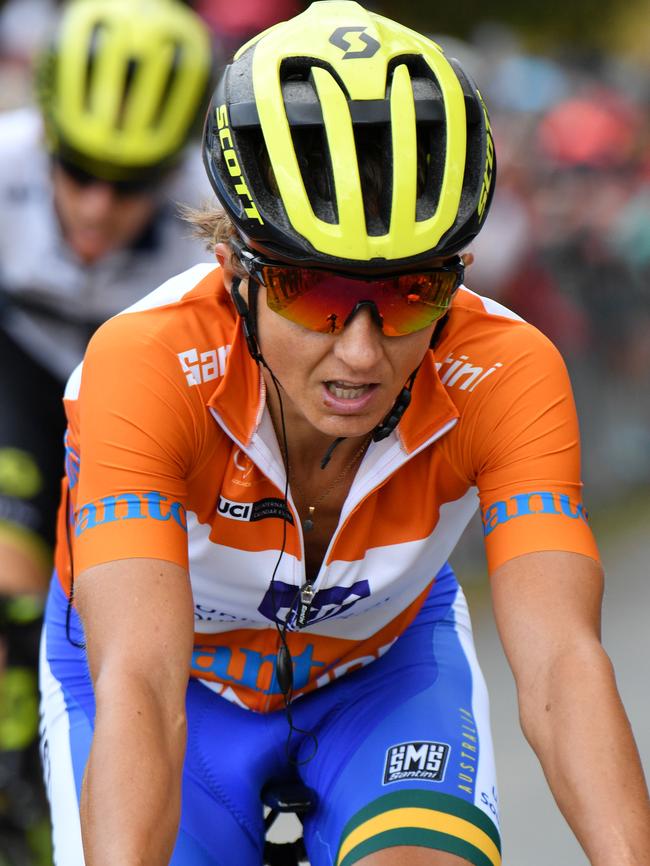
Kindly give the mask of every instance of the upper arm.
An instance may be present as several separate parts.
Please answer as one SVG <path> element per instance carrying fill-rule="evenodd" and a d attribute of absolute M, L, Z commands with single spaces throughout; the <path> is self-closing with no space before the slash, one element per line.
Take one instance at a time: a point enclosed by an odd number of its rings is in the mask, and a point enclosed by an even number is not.
<path fill-rule="evenodd" d="M 520 690 L 530 691 L 543 684 L 545 675 L 560 661 L 571 658 L 572 654 L 581 655 L 599 645 L 603 583 L 602 571 L 597 561 L 583 555 L 560 551 L 540 551 L 513 558 L 494 570 L 490 578 L 496 624 L 509 662 Z"/>
<path fill-rule="evenodd" d="M 587 512 L 582 501 L 579 428 L 570 380 L 560 353 L 540 332 L 524 323 L 518 323 L 503 343 L 503 366 L 490 389 L 482 390 L 468 405 L 467 429 L 473 476 L 479 492 L 488 565 L 491 572 L 512 558 L 540 551 L 566 551 L 598 559 L 598 553 L 587 519 Z"/>
<path fill-rule="evenodd" d="M 76 573 L 80 573 L 94 566 L 129 557 L 158 558 L 187 568 L 187 529 L 185 513 L 188 492 L 187 476 L 197 451 L 196 396 L 187 388 L 178 361 L 166 347 L 140 333 L 146 330 L 146 320 L 142 323 L 136 314 L 118 317 L 102 327 L 92 339 L 83 367 L 77 401 L 68 411 L 75 416 L 78 430 L 75 473 L 69 474 L 71 497 L 75 515 L 72 537 Z"/>
<path fill-rule="evenodd" d="M 75 603 L 83 623 L 90 668 L 96 690 L 104 677 L 115 682 L 115 678 L 145 682 L 154 691 L 162 690 L 169 700 L 183 699 L 189 674 L 193 637 L 193 615 L 192 596 L 187 571 L 174 563 L 156 559 L 138 558 L 121 560 L 94 566 L 81 573 L 75 581 Z"/>

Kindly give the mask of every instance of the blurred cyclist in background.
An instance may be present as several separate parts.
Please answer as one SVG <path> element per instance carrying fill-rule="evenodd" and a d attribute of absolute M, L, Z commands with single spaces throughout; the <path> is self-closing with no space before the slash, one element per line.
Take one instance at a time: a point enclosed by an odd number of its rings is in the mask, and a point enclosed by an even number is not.
<path fill-rule="evenodd" d="M 176 213 L 177 200 L 199 203 L 208 186 L 198 157 L 186 157 L 184 148 L 203 115 L 213 66 L 209 31 L 193 10 L 173 0 L 77 0 L 64 7 L 51 45 L 40 60 L 36 75 L 39 108 L 22 108 L 0 116 L 0 490 L 0 795 L 25 774 L 37 726 L 35 669 L 41 595 L 47 582 L 63 459 L 64 416 L 61 403 L 62 383 L 80 360 L 89 337 L 101 322 L 138 298 L 153 285 L 195 262 L 200 251 Z M 0 817 L 5 807 L 16 792 L 0 798 Z"/>

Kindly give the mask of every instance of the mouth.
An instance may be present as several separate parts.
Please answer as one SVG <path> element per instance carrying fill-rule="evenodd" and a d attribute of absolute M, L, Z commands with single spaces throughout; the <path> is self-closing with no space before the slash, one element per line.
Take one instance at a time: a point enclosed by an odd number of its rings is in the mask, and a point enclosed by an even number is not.
<path fill-rule="evenodd" d="M 369 411 L 374 404 L 379 387 L 378 383 L 366 383 L 350 382 L 342 380 L 328 380 L 323 383 L 323 398 L 325 406 L 331 411 L 338 415 L 346 415 Z"/>
<path fill-rule="evenodd" d="M 362 384 L 356 383 L 351 383 L 337 380 L 335 381 L 326 381 L 325 386 L 328 392 L 337 399 L 350 400 L 356 400 L 366 395 L 368 391 L 376 386 L 371 383 L 366 383 Z"/>

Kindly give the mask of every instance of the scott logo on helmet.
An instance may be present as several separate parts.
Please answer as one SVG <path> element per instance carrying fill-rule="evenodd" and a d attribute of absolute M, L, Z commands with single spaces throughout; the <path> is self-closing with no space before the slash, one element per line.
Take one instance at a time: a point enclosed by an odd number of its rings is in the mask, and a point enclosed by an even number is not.
<path fill-rule="evenodd" d="M 486 131 L 486 151 L 485 168 L 478 206 L 477 210 L 479 219 L 483 218 L 486 205 L 489 197 L 489 193 L 492 183 L 494 168 L 494 144 L 490 124 L 486 107 L 481 97 L 481 103 L 485 117 Z"/>
<path fill-rule="evenodd" d="M 345 52 L 342 59 L 355 59 L 370 58 L 374 56 L 381 47 L 379 42 L 364 32 L 367 28 L 364 26 L 353 26 L 351 27 L 340 27 L 335 30 L 329 38 L 329 42 Z M 351 43 L 345 38 L 347 34 L 351 34 L 358 33 L 358 39 L 365 47 L 361 50 L 351 51 Z"/>
<path fill-rule="evenodd" d="M 223 104 L 216 109 L 215 113 L 219 134 L 219 139 L 225 163 L 232 178 L 238 181 L 234 186 L 235 192 L 243 199 L 244 211 L 249 218 L 256 219 L 262 226 L 264 222 L 251 195 L 243 176 L 240 164 L 233 146 L 232 137 L 228 122 L 228 110 L 226 104 Z"/>

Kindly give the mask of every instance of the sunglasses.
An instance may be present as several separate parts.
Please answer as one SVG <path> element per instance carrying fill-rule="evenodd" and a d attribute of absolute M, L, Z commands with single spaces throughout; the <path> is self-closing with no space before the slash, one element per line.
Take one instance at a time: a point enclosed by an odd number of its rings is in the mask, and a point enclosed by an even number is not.
<path fill-rule="evenodd" d="M 316 332 L 335 335 L 340 333 L 353 316 L 363 307 L 367 307 L 386 336 L 400 336 L 417 332 L 430 326 L 447 312 L 454 294 L 464 279 L 464 263 L 458 255 L 442 266 L 428 268 L 419 272 L 368 277 L 270 262 L 237 244 L 235 248 L 241 262 L 248 275 L 265 288 L 267 307 L 292 322 Z"/>
<path fill-rule="evenodd" d="M 71 180 L 78 186 L 86 188 L 98 184 L 109 185 L 119 197 L 127 197 L 148 194 L 155 188 L 157 181 L 149 177 L 138 178 L 127 180 L 108 180 L 98 177 L 82 168 L 59 154 L 55 159 L 56 163 Z"/>

